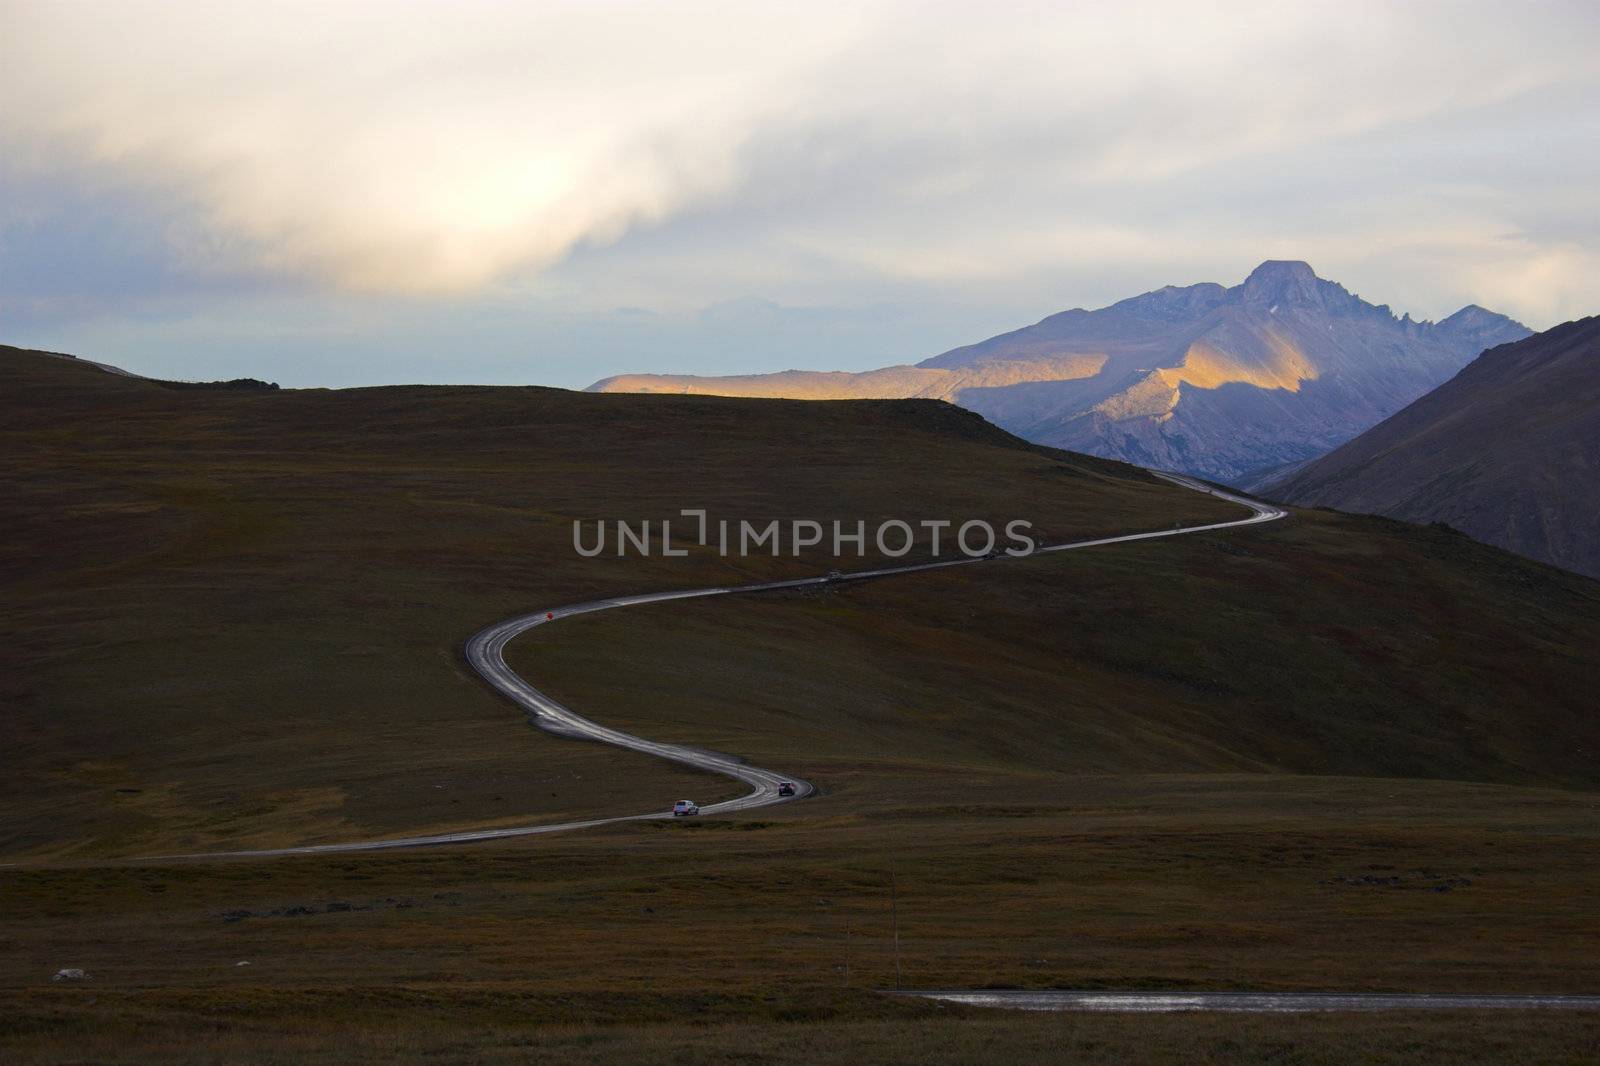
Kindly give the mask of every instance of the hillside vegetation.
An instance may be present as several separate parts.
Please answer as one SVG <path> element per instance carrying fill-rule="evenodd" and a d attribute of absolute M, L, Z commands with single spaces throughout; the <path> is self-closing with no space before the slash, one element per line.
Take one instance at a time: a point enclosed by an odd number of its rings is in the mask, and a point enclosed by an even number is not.
<path fill-rule="evenodd" d="M 617 610 L 541 628 L 511 646 L 512 665 L 586 715 L 656 737 L 723 749 L 814 780 L 818 797 L 744 816 L 638 823 L 482 845 L 262 861 L 126 860 L 156 852 L 339 839 L 642 809 L 731 794 L 732 783 L 533 730 L 462 667 L 460 643 L 482 625 L 522 610 L 622 593 L 826 571 L 833 558 L 578 558 L 569 541 L 572 518 L 662 519 L 690 506 L 733 518 L 1029 518 L 1055 540 L 1234 517 L 1242 510 L 1119 465 L 1031 447 L 946 404 L 928 401 L 811 403 L 483 388 L 169 389 L 44 354 L 0 352 L 5 628 L 0 645 L 0 1059 L 37 1062 L 823 1060 L 857 1051 L 879 1061 L 1578 1062 L 1593 1055 L 1593 1016 L 1234 1018 L 1000 1018 L 880 995 L 893 985 L 1600 993 L 1593 648 L 1600 645 L 1600 585 L 1430 527 L 1304 510 L 1279 523 L 835 587 Z M 83 983 L 51 981 L 66 966 L 88 971 Z"/>
<path fill-rule="evenodd" d="M 1600 786 L 1600 727 L 1590 683 L 1600 640 L 1600 584 L 1511 556 L 1448 530 L 1318 512 L 1301 512 L 1288 522 L 801 592 L 646 607 L 573 618 L 512 645 L 511 664 L 557 697 L 660 739 L 705 743 L 842 787 L 878 790 L 873 778 L 930 772 L 1182 773 L 1260 772 L 1433 778 L 1588 788 Z"/>
<path fill-rule="evenodd" d="M 59 357 L 9 349 L 0 354 L 0 512 L 5 522 L 5 587 L 0 853 L 192 850 L 223 843 L 264 845 L 665 806 L 678 794 L 731 795 L 737 786 L 641 757 L 539 735 L 463 667 L 457 649 L 474 630 L 515 612 L 614 594 L 819 573 L 837 564 L 812 549 L 805 557 L 580 558 L 572 548 L 572 520 L 656 521 L 698 506 L 727 519 L 902 520 L 1029 519 L 1055 539 L 1227 517 L 1239 510 L 1116 464 L 1036 449 L 949 405 L 927 401 L 816 404 L 592 395 L 537 388 L 385 388 L 342 391 L 178 390 Z"/>

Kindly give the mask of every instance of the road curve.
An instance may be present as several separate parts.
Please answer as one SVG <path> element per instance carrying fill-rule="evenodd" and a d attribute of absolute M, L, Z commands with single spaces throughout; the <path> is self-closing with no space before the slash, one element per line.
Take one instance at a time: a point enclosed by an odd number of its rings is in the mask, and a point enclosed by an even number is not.
<path fill-rule="evenodd" d="M 890 994 L 970 1006 L 1041 1012 L 1167 1013 L 1201 1011 L 1232 1013 L 1290 1013 L 1344 1011 L 1547 1009 L 1600 1011 L 1600 995 L 1515 995 L 1327 993 L 1163 992 L 1074 991 L 1069 990 L 1005 991 L 905 990 Z"/>
<path fill-rule="evenodd" d="M 499 622 L 471 636 L 463 649 L 468 662 L 488 684 L 523 708 L 536 726 L 563 737 L 593 740 L 731 777 L 751 786 L 745 796 L 703 807 L 701 816 L 755 809 L 806 797 L 814 788 L 802 779 L 749 765 L 732 756 L 650 740 L 601 725 L 579 715 L 530 685 L 506 664 L 503 650 L 512 639 L 537 627 L 579 615 L 623 607 L 685 599 L 780 590 L 865 580 L 999 560 L 965 556 L 954 559 L 849 572 L 833 578 L 821 577 L 618 597 L 540 610 Z M 627 822 L 672 818 L 670 811 L 655 812 L 498 829 L 487 829 L 294 847 L 158 856 L 162 859 L 259 858 L 353 852 L 479 842 L 580 829 Z M 1248 507 L 1252 515 L 1242 519 L 1045 546 L 1032 554 L 1066 551 L 1251 525 L 1283 518 L 1288 512 L 1182 475 L 1151 471 L 1166 481 Z M 796 786 L 794 798 L 778 796 L 779 782 L 790 781 Z"/>

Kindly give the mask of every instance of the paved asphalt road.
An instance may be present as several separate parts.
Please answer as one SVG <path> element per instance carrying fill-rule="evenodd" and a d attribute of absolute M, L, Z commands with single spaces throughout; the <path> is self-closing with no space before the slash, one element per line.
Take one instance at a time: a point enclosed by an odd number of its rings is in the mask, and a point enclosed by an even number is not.
<path fill-rule="evenodd" d="M 1087 991 L 962 991 L 920 990 L 896 992 L 892 994 L 966 1005 L 1039 1012 L 1085 1012 L 1164 1013 L 1199 1011 L 1246 1013 L 1282 1013 L 1348 1011 L 1528 1009 L 1600 1010 L 1600 996 L 1564 995 L 1375 994 L 1342 993 L 1144 992 Z"/>
<path fill-rule="evenodd" d="M 464 648 L 469 663 L 490 685 L 524 708 L 535 725 L 561 736 L 599 741 L 734 778 L 752 787 L 747 795 L 701 808 L 703 816 L 760 808 L 803 798 L 814 791 L 809 783 L 777 772 L 751 766 L 733 756 L 654 741 L 613 729 L 582 717 L 541 692 L 511 670 L 504 660 L 503 650 L 511 640 L 532 629 L 578 615 L 617 608 L 675 600 L 786 589 L 865 580 L 951 567 L 1001 561 L 962 556 L 956 559 L 851 572 L 832 578 L 822 577 L 611 598 L 541 610 L 500 622 L 473 635 Z M 477 842 L 580 829 L 623 822 L 672 818 L 670 809 L 637 814 L 558 823 L 280 848 L 165 856 L 159 858 L 250 858 L 351 852 Z M 1156 472 L 1173 483 L 1249 507 L 1252 515 L 1238 520 L 1109 537 L 1044 547 L 1033 554 L 1075 550 L 1112 544 L 1182 535 L 1268 522 L 1286 517 L 1285 511 L 1180 475 Z M 778 784 L 790 780 L 795 786 L 795 797 L 779 797 Z"/>

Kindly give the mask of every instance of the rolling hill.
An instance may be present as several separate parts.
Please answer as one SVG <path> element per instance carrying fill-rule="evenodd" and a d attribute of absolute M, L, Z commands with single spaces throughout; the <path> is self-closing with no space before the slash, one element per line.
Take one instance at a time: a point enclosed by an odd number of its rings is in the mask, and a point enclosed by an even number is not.
<path fill-rule="evenodd" d="M 604 766 L 664 793 L 689 787 L 685 770 L 528 733 L 455 659 L 470 632 L 519 610 L 616 594 L 812 574 L 843 564 L 823 545 L 800 556 L 580 557 L 571 547 L 574 520 L 668 518 L 686 506 L 746 519 L 1026 518 L 1053 541 L 1236 516 L 1237 507 L 1160 482 L 1134 467 L 1030 445 L 949 404 L 922 400 L 809 403 L 712 397 L 601 395 L 548 389 L 402 387 L 333 391 L 174 387 L 32 352 L 3 352 L 5 573 L 10 597 L 3 647 L 7 794 L 0 844 L 14 852 L 301 842 L 612 809 L 637 801 Z M 1007 571 L 827 598 L 822 620 L 884 596 L 900 607 L 827 638 L 752 619 L 702 633 L 720 666 L 707 677 L 686 648 L 666 656 L 688 669 L 668 697 L 637 693 L 647 714 L 683 699 L 671 722 L 636 721 L 627 705 L 608 709 L 650 736 L 664 728 L 835 784 L 852 757 L 1043 772 L 1179 770 L 1374 773 L 1551 783 L 1591 782 L 1592 762 L 1575 757 L 1587 672 L 1520 632 L 1532 587 L 1553 628 L 1576 635 L 1596 623 L 1592 585 L 1542 576 L 1506 555 L 1372 520 L 1298 517 L 1285 529 L 1091 553 L 1067 566 L 1030 560 Z M 683 606 L 663 634 L 657 608 L 567 625 L 545 648 L 597 626 L 642 663 L 673 634 L 692 638 L 702 611 Z M 941 679 L 870 711 L 852 677 L 849 648 L 888 664 L 915 661 L 920 647 L 946 650 L 912 678 Z M 703 687 L 739 675 L 746 645 L 764 633 L 777 642 L 749 664 L 766 669 L 838 648 L 803 684 L 753 672 L 743 699 Z M 1354 636 L 1373 618 L 1403 619 L 1414 602 L 1438 604 L 1391 644 Z M 921 727 L 943 692 L 967 693 L 961 712 Z M 1217 649 L 1248 645 L 1281 670 L 1232 659 Z M 1381 586 L 1364 587 L 1379 558 L 1405 561 Z M 1472 633 L 1430 640 L 1463 613 L 1480 619 Z M 587 654 L 575 649 L 535 673 L 560 677 Z M 713 619 L 761 618 L 756 602 L 713 610 Z M 1326 696 L 1279 702 L 1300 675 Z M 1497 693 L 1495 722 L 1478 721 L 1481 693 Z M 805 704 L 756 714 L 768 699 L 804 695 Z M 966 611 L 995 589 L 1012 590 L 971 620 Z M 1061 702 L 1099 708 L 1091 730 Z M 691 706 L 738 708 L 733 725 Z M 627 673 L 619 662 L 592 675 L 606 684 Z M 550 768 L 530 778 L 520 771 L 530 756 Z M 1170 613 L 1175 603 L 1206 604 L 1200 614 Z M 703 782 L 699 799 L 730 785 Z M 1308 623 L 1328 637 L 1306 645 Z M 1425 663 L 1397 648 L 1429 649 Z"/>
<path fill-rule="evenodd" d="M 619 593 L 816 574 L 838 564 L 817 549 L 798 556 L 581 557 L 572 549 L 573 521 L 677 519 L 681 507 L 708 507 L 713 519 L 911 520 L 1028 519 L 1056 539 L 1230 516 L 1238 510 L 1123 465 L 1031 446 L 952 405 L 923 400 L 812 404 L 689 397 L 604 396 L 540 388 L 382 388 L 337 391 L 183 386 L 108 373 L 90 362 L 0 347 L 0 514 L 6 530 L 0 566 L 8 597 L 0 649 L 0 852 L 189 849 L 228 840 L 264 844 L 637 807 L 638 793 L 672 795 L 699 781 L 702 800 L 734 786 L 640 757 L 534 734 L 457 660 L 460 642 L 483 625 L 527 608 Z"/>
<path fill-rule="evenodd" d="M 1163 288 L 1093 311 L 1077 309 L 1050 316 L 1035 325 L 950 351 L 917 364 L 856 373 L 794 371 L 750 376 L 623 375 L 596 382 L 592 391 L 712 394 L 810 399 L 911 396 L 946 399 L 978 412 L 994 423 L 1032 441 L 1153 467 L 1186 471 L 1226 482 L 1326 453 L 1445 380 L 1486 347 L 1527 336 L 1529 330 L 1506 317 L 1470 304 L 1438 323 L 1414 321 L 1361 299 L 1299 262 L 1268 260 L 1233 288 L 1211 283 Z"/>
<path fill-rule="evenodd" d="M 1265 488 L 1264 492 L 1293 503 L 1384 515 L 1416 522 L 1443 522 L 1483 541 L 1578 572 L 1600 577 L 1600 317 L 1589 317 L 1485 352 L 1448 382 L 1355 439 Z"/>
<path fill-rule="evenodd" d="M 824 402 L 586 394 L 534 388 L 287 390 L 225 382 L 180 388 L 38 353 L 0 348 L 0 580 L 0 1058 L 47 1062 L 656 1061 L 771 1048 L 773 1061 L 806 1061 L 842 1040 L 891 1062 L 1061 1057 L 1062 1031 L 883 997 L 888 986 L 1597 991 L 1594 648 L 1600 645 L 1600 584 L 1439 528 L 1311 509 L 1272 524 L 835 586 L 642 607 L 564 620 L 510 646 L 512 665 L 585 715 L 652 736 L 730 751 L 816 783 L 817 797 L 750 816 L 646 822 L 473 846 L 240 861 L 136 858 L 185 851 L 535 822 L 717 799 L 723 780 L 535 730 L 465 668 L 460 644 L 483 624 L 538 606 L 867 565 L 813 550 L 799 556 L 578 557 L 572 521 L 676 517 L 682 506 L 745 518 L 1030 518 L 1054 540 L 1186 524 L 1239 511 L 1121 464 L 1031 445 L 952 405 L 924 400 Z M 1075 1058 L 1276 1061 L 1354 1038 L 1400 1062 L 1445 1045 L 1458 1062 L 1580 1061 L 1595 1032 L 1505 1012 L 1486 1037 L 1401 1016 L 1330 1016 L 1301 1031 L 1222 1029 L 1191 1018 L 1072 1021 Z M 83 967 L 88 982 L 52 982 L 60 967 Z"/>

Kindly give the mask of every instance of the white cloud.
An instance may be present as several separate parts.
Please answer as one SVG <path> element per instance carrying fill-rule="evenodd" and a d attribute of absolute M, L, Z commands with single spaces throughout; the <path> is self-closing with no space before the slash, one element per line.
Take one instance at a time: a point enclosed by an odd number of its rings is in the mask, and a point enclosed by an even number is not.
<path fill-rule="evenodd" d="M 9 8 L 4 30 L 18 46 L 6 63 L 5 151 L 21 165 L 90 169 L 164 183 L 200 204 L 209 227 L 241 237 L 260 267 L 370 289 L 451 289 L 475 286 L 521 264 L 548 265 L 583 240 L 600 241 L 730 187 L 735 154 L 752 120 L 751 104 L 851 28 L 853 19 L 817 21 L 800 12 L 722 4 L 401 5 L 389 4 L 128 3 L 109 5 L 43 4 Z"/>
<path fill-rule="evenodd" d="M 56 176 L 79 197 L 135 189 L 162 223 L 154 234 L 170 274 L 248 276 L 336 291 L 473 294 L 507 284 L 569 294 L 576 303 L 694 306 L 755 291 L 791 302 L 869 302 L 908 291 L 955 293 L 960 299 L 1087 303 L 1127 295 L 1126 284 L 1230 279 L 1267 254 L 1294 254 L 1382 299 L 1387 286 L 1433 311 L 1462 296 L 1545 320 L 1593 297 L 1597 233 L 1585 220 L 1596 180 L 1596 14 L 1587 4 L 1231 3 L 1042 4 L 506 3 L 0 2 L 1 167 L 36 191 Z M 29 198 L 28 242 L 51 238 L 48 195 Z M 1544 168 L 1527 167 L 1528 131 L 1566 123 L 1543 143 Z"/>

